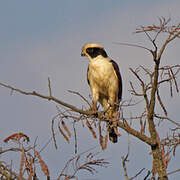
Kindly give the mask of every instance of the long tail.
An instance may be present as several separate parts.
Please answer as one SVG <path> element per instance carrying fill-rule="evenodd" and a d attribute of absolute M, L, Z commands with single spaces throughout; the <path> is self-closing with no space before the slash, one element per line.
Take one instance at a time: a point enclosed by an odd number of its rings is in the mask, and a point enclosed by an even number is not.
<path fill-rule="evenodd" d="M 118 137 L 114 130 L 114 127 L 110 127 L 109 125 L 108 129 L 109 133 L 109 140 L 113 142 L 113 143 L 117 143 L 118 141 Z"/>
<path fill-rule="evenodd" d="M 109 115 L 108 113 L 109 119 L 108 128 L 109 136 L 109 140 L 113 142 L 113 143 L 117 143 L 118 141 L 118 137 L 117 126 L 117 122 L 119 114 L 118 111 L 117 107 L 113 108 L 110 108 L 109 113 L 108 111 Z M 116 129 L 116 133 L 115 131 Z"/>

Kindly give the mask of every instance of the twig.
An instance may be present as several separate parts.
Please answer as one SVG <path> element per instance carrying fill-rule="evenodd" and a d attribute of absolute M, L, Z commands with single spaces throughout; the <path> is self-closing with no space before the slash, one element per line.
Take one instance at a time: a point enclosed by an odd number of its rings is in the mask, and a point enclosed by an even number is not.
<path fill-rule="evenodd" d="M 123 165 L 124 175 L 126 180 L 129 180 L 127 173 L 126 163 L 125 165 L 126 160 L 123 155 L 121 158 L 121 160 Z"/>
<path fill-rule="evenodd" d="M 73 157 L 68 161 L 67 162 L 64 167 L 57 179 L 59 180 L 62 178 L 60 177 L 65 177 L 69 179 L 73 177 L 74 178 L 76 178 L 76 175 L 79 171 L 84 170 L 88 172 L 93 175 L 93 174 L 98 171 L 93 167 L 105 167 L 110 163 L 102 159 L 94 159 L 94 158 L 96 154 L 90 152 L 89 151 L 95 148 L 91 148 L 90 150 L 84 152 L 77 155 Z M 87 153 L 88 151 L 89 153 L 86 156 L 84 163 L 81 162 L 82 156 L 82 155 Z M 74 172 L 71 174 L 70 175 L 68 171 L 70 168 L 71 166 Z"/>
<path fill-rule="evenodd" d="M 75 122 L 73 122 L 73 127 L 74 133 L 75 147 L 75 154 L 77 154 L 77 138 L 75 126 Z"/>
<path fill-rule="evenodd" d="M 60 122 L 58 122 L 58 127 L 59 131 L 64 138 L 68 143 L 70 142 L 69 139 L 63 131 L 60 126 Z"/>
<path fill-rule="evenodd" d="M 148 171 L 148 172 L 144 179 L 145 180 L 148 178 L 151 173 L 151 171 Z"/>
<path fill-rule="evenodd" d="M 178 169 L 167 173 L 167 175 L 169 175 L 173 174 L 177 172 L 180 172 L 180 169 Z"/>
<path fill-rule="evenodd" d="M 129 180 L 133 180 L 134 179 L 139 175 L 146 169 L 144 168 L 142 168 L 137 174 L 129 179 Z"/>
<path fill-rule="evenodd" d="M 52 92 L 51 87 L 50 78 L 48 76 L 48 82 L 49 94 L 50 98 L 52 96 Z"/>
<path fill-rule="evenodd" d="M 132 128 L 130 126 L 119 121 L 118 121 L 117 125 L 123 129 L 128 133 L 136 137 L 146 143 L 150 145 L 151 146 L 155 145 L 154 144 L 154 141 L 150 138 L 148 136 L 144 135 Z"/>
<path fill-rule="evenodd" d="M 87 99 L 78 92 L 74 91 L 68 90 L 68 92 L 75 94 L 81 97 L 89 106 L 90 108 L 91 106 L 91 105 Z"/>
<path fill-rule="evenodd" d="M 22 152 L 22 148 L 7 148 L 9 149 L 1 150 L 0 149 L 0 154 L 1 154 L 12 151 L 15 152 Z M 35 145 L 34 147 L 30 147 L 23 150 L 26 152 L 31 151 L 29 150 L 34 149 Z"/>
<path fill-rule="evenodd" d="M 163 103 L 162 102 L 159 92 L 159 89 L 157 89 L 157 98 L 162 109 L 165 115 L 166 117 L 167 115 L 167 111 Z"/>
<path fill-rule="evenodd" d="M 54 127 L 54 122 L 58 115 L 54 116 L 56 117 L 53 117 L 51 125 L 52 137 L 54 143 L 55 149 L 57 149 L 57 145 L 55 136 Z"/>
<path fill-rule="evenodd" d="M 176 78 L 173 72 L 172 68 L 171 67 L 170 71 L 172 75 L 172 79 L 173 78 L 176 89 L 177 92 L 179 92 L 178 86 L 177 83 Z"/>
<path fill-rule="evenodd" d="M 154 116 L 160 119 L 165 119 L 169 121 L 179 127 L 180 127 L 180 124 L 165 116 L 160 116 L 156 114 Z"/>
<path fill-rule="evenodd" d="M 128 162 L 128 158 L 130 151 L 130 146 L 129 133 L 128 135 L 128 151 L 125 157 L 123 155 L 121 158 L 122 163 L 124 172 L 124 175 L 126 180 L 130 180 L 128 177 L 126 165 L 126 162 Z"/>
<path fill-rule="evenodd" d="M 150 52 L 151 52 L 151 50 L 145 47 L 140 45 L 134 44 L 125 43 L 113 42 L 113 44 L 122 45 L 133 47 L 136 47 L 144 49 Z"/>
<path fill-rule="evenodd" d="M 48 146 L 51 141 L 52 141 L 53 137 L 50 137 L 49 139 L 45 144 L 39 151 L 40 154 L 47 146 Z"/>
<path fill-rule="evenodd" d="M 144 82 L 143 81 L 135 71 L 131 68 L 129 68 L 130 70 L 136 77 L 140 82 L 143 87 L 144 87 Z"/>

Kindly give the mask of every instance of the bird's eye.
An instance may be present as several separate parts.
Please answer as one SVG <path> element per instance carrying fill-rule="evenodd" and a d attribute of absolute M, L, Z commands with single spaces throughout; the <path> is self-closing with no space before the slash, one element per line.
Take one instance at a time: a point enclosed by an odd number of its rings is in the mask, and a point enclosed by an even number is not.
<path fill-rule="evenodd" d="M 87 48 L 86 51 L 88 54 L 92 54 L 94 51 L 94 49 L 92 48 Z"/>

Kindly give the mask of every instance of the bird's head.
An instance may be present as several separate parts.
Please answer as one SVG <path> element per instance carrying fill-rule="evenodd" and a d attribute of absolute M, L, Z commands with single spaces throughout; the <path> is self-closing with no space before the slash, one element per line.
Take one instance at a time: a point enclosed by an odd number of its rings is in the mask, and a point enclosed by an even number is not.
<path fill-rule="evenodd" d="M 106 58 L 107 56 L 106 51 L 105 53 L 104 47 L 98 44 L 90 43 L 92 44 L 85 44 L 82 48 L 81 56 L 86 56 L 90 59 L 96 58 L 96 57 L 100 55 Z"/>

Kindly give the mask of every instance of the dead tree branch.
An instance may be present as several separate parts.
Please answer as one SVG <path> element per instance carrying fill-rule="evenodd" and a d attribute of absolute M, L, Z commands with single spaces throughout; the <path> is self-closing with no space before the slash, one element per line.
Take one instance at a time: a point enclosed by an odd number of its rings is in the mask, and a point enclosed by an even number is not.
<path fill-rule="evenodd" d="M 28 95 L 36 96 L 47 100 L 56 102 L 56 103 L 68 108 L 75 112 L 86 115 L 93 115 L 94 113 L 95 112 L 86 111 L 79 109 L 72 105 L 64 102 L 56 98 L 50 94 L 50 96 L 45 96 L 47 95 L 40 94 L 35 91 L 31 92 L 27 92 L 17 88 L 15 88 L 9 85 L 3 84 L 5 83 L 0 83 L 0 86 L 2 86 L 9 89 L 13 92 L 13 91 L 17 92 L 21 94 Z M 49 89 L 51 89 L 50 87 Z M 49 84 L 50 86 L 50 83 Z"/>

